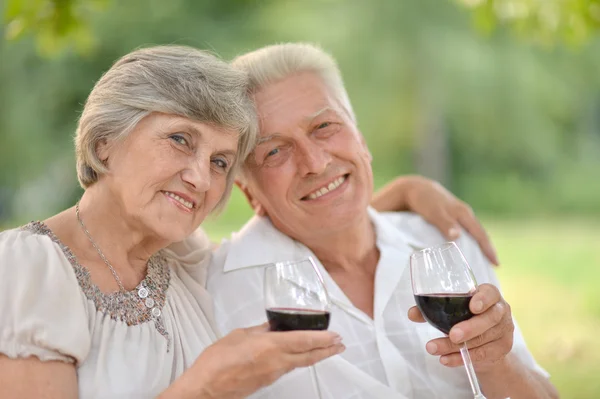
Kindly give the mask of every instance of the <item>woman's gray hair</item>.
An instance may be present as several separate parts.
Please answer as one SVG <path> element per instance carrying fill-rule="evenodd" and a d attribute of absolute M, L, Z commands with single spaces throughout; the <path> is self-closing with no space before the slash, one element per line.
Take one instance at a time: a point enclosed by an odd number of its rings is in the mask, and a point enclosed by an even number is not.
<path fill-rule="evenodd" d="M 268 46 L 247 53 L 237 57 L 231 62 L 233 66 L 249 74 L 251 92 L 255 93 L 266 86 L 277 82 L 293 75 L 305 72 L 313 72 L 322 79 L 324 84 L 331 90 L 331 94 L 339 101 L 346 110 L 354 123 L 356 123 L 356 118 L 339 69 L 337 64 L 333 57 L 316 45 L 305 43 L 284 43 Z"/>
<path fill-rule="evenodd" d="M 227 189 L 216 208 L 222 207 L 229 196 L 238 167 L 254 146 L 258 129 L 255 107 L 249 95 L 248 77 L 246 73 L 232 67 L 224 61 L 209 53 L 191 47 L 170 45 L 145 48 L 134 51 L 119 59 L 96 83 L 86 102 L 77 127 L 75 139 L 78 180 L 82 187 L 86 188 L 98 181 L 98 176 L 108 171 L 97 155 L 98 144 L 104 141 L 119 142 L 130 133 L 141 119 L 153 112 L 177 115 L 239 132 L 238 156 L 227 177 Z"/>

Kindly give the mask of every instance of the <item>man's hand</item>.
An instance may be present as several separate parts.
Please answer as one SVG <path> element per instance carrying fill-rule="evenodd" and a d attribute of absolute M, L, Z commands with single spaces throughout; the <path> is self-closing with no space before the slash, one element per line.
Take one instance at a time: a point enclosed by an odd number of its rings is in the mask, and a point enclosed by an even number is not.
<path fill-rule="evenodd" d="M 498 289 L 490 284 L 481 284 L 470 302 L 470 309 L 474 316 L 470 319 L 457 324 L 450 330 L 449 337 L 435 339 L 428 342 L 426 348 L 428 353 L 439 356 L 442 364 L 451 367 L 457 367 L 463 364 L 459 349 L 466 340 L 468 346 L 471 359 L 476 370 L 483 372 L 488 371 L 504 359 L 512 349 L 514 326 L 509 305 L 502 297 Z M 416 322 L 425 322 L 424 318 L 417 307 L 411 307 L 408 313 L 409 319 Z"/>
<path fill-rule="evenodd" d="M 470 206 L 456 197 L 437 182 L 420 176 L 402 176 L 389 183 L 375 194 L 371 205 L 379 211 L 411 211 L 417 213 L 430 223 L 437 227 L 448 240 L 456 240 L 460 235 L 461 227 L 474 237 L 486 257 L 495 265 L 499 264 L 496 252 L 486 232 L 479 222 Z"/>

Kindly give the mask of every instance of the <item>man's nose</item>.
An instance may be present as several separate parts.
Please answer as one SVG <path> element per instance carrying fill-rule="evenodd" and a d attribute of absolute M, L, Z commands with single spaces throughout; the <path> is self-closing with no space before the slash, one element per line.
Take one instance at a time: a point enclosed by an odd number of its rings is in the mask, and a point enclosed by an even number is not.
<path fill-rule="evenodd" d="M 324 172 L 331 162 L 332 158 L 328 150 L 308 138 L 299 144 L 298 145 L 298 153 L 299 157 L 298 162 L 300 171 L 302 175 L 315 174 L 320 174 Z"/>

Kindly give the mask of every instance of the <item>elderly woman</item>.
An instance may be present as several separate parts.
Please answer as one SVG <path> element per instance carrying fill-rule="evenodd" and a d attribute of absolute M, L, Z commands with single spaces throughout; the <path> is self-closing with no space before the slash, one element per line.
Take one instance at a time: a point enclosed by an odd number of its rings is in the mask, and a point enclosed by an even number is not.
<path fill-rule="evenodd" d="M 87 101 L 76 134 L 78 178 L 85 191 L 78 204 L 42 222 L 35 222 L 0 235 L 0 354 L 0 396 L 57 398 L 82 397 L 153 397 L 163 392 L 165 397 L 225 397 L 246 395 L 295 367 L 311 364 L 344 349 L 335 333 L 326 332 L 302 332 L 295 334 L 267 334 L 264 327 L 236 332 L 220 340 L 198 357 L 217 338 L 210 325 L 210 303 L 196 274 L 179 266 L 164 248 L 195 231 L 208 213 L 226 202 L 237 165 L 252 147 L 256 129 L 253 105 L 246 95 L 246 77 L 211 55 L 186 47 L 158 47 L 136 51 L 120 59 L 96 84 Z"/>
<path fill-rule="evenodd" d="M 211 55 L 188 47 L 164 46 L 137 50 L 120 59 L 97 83 L 87 99 L 75 137 L 78 178 L 85 191 L 78 204 L 42 222 L 35 222 L 0 234 L 0 397 L 72 398 L 87 397 L 241 398 L 272 382 L 291 369 L 308 366 L 344 350 L 338 335 L 332 332 L 267 332 L 265 325 L 236 331 L 220 339 L 213 329 L 210 298 L 206 294 L 201 266 L 186 269 L 166 247 L 192 234 L 210 212 L 226 203 L 238 165 L 253 147 L 257 125 L 254 107 L 247 94 L 247 76 Z M 405 193 L 413 198 L 438 197 L 438 203 L 423 206 L 441 226 L 453 220 L 452 209 L 464 209 L 464 205 L 439 187 L 424 180 L 396 180 L 378 200 L 382 207 L 401 207 L 406 201 Z M 475 227 L 474 218 L 465 222 Z"/>

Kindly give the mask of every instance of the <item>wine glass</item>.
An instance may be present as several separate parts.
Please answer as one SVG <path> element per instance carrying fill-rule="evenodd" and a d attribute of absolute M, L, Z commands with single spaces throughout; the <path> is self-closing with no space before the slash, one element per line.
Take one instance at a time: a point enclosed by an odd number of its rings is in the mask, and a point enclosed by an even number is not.
<path fill-rule="evenodd" d="M 446 335 L 455 324 L 470 319 L 473 315 L 469 308 L 470 301 L 477 289 L 477 283 L 472 271 L 462 253 L 454 242 L 449 242 L 439 246 L 427 248 L 412 254 L 410 258 L 410 268 L 413 293 L 418 307 L 426 321 Z M 481 391 L 465 341 L 460 350 L 461 354 L 475 399 L 486 399 Z"/>
<path fill-rule="evenodd" d="M 329 327 L 331 303 L 322 278 L 313 259 L 309 257 L 296 261 L 287 261 L 274 263 L 265 268 L 264 287 L 265 308 L 271 331 L 318 330 L 325 330 Z M 317 393 L 318 399 L 322 397 L 314 365 L 309 367 Z"/>

